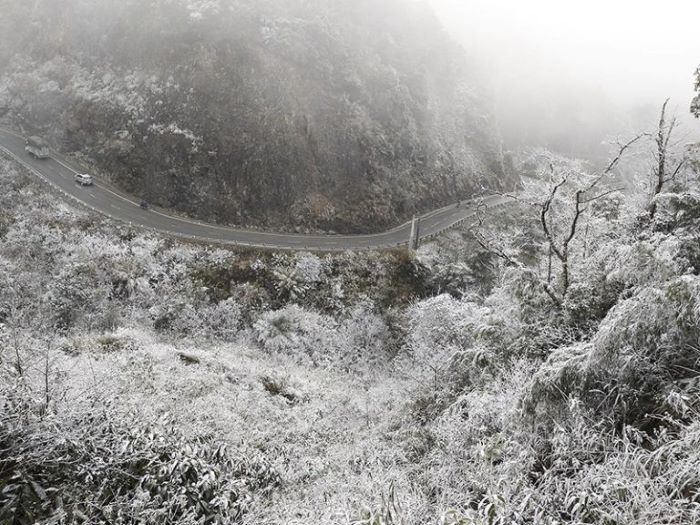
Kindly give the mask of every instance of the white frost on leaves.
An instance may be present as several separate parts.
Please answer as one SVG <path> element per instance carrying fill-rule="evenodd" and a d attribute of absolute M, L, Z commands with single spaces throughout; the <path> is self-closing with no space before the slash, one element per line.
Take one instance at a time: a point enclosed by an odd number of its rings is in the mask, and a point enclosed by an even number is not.
<path fill-rule="evenodd" d="M 172 122 L 168 125 L 158 124 L 151 124 L 149 127 L 149 131 L 160 135 L 170 134 L 171 135 L 182 136 L 191 142 L 193 151 L 197 151 L 199 147 L 204 143 L 203 138 L 194 134 L 191 130 L 181 128 L 176 122 Z"/>
<path fill-rule="evenodd" d="M 16 57 L 8 67 L 0 85 L 0 102 L 13 100 L 12 93 L 21 93 L 24 98 L 36 99 L 62 97 L 69 101 L 86 101 L 112 108 L 129 116 L 132 122 L 136 123 L 149 113 L 150 98 L 154 96 L 165 96 L 180 89 L 173 76 L 163 77 L 135 69 L 127 72 L 115 72 L 107 64 L 97 72 L 89 70 L 76 63 L 72 63 L 60 58 L 39 63 L 24 57 Z"/>
<path fill-rule="evenodd" d="M 409 343 L 415 352 L 430 352 L 437 347 L 458 344 L 468 347 L 475 338 L 480 326 L 486 323 L 490 310 L 474 303 L 458 300 L 448 295 L 443 294 L 414 304 L 407 310 L 407 318 L 410 329 L 409 334 Z"/>
<path fill-rule="evenodd" d="M 305 283 L 316 283 L 320 281 L 323 270 L 323 262 L 315 255 L 308 253 L 302 253 L 297 256 L 295 268 L 296 274 L 301 281 Z"/>
<path fill-rule="evenodd" d="M 209 259 L 213 264 L 221 266 L 231 263 L 236 257 L 232 252 L 224 249 L 216 248 L 209 253 Z"/>
<path fill-rule="evenodd" d="M 331 356 L 329 350 L 333 345 L 335 339 L 337 325 L 332 318 L 308 311 L 296 305 L 289 305 L 282 309 L 264 313 L 254 325 L 253 329 L 258 342 L 267 352 L 291 355 L 302 361 L 317 364 L 328 360 Z"/>

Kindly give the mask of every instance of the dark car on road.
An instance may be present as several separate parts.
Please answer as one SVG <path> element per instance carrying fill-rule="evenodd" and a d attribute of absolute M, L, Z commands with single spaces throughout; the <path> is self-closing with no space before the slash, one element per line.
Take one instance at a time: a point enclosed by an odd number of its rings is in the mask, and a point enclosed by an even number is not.
<path fill-rule="evenodd" d="M 25 151 L 37 158 L 41 159 L 45 159 L 49 157 L 49 149 L 48 144 L 40 137 L 36 136 L 32 136 L 27 138 L 25 144 Z"/>

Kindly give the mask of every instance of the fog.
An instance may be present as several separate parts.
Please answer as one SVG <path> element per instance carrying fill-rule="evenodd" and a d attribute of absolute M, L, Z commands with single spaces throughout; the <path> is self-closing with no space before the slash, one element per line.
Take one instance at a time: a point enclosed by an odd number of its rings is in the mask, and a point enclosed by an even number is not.
<path fill-rule="evenodd" d="M 335 111 L 362 95 L 360 105 L 392 128 L 395 138 L 413 126 L 399 121 L 408 106 L 414 116 L 439 109 L 454 122 L 441 128 L 464 139 L 465 129 L 478 127 L 485 137 L 503 137 L 506 147 L 544 146 L 569 156 L 603 160 L 607 153 L 603 143 L 612 137 L 654 128 L 662 102 L 670 96 L 670 108 L 680 117 L 685 141 L 700 141 L 700 122 L 689 115 L 695 69 L 700 65 L 700 42 L 696 28 L 700 15 L 700 1 L 670 0 L 663 5 L 649 0 L 568 0 L 192 0 L 141 2 L 54 0 L 28 1 L 8 0 L 0 18 L 0 113 L 36 130 L 52 126 L 58 140 L 63 140 L 64 107 L 50 97 L 85 101 L 81 90 L 86 78 L 125 74 L 119 101 L 135 98 L 134 86 L 127 87 L 127 72 L 166 78 L 186 74 L 192 89 L 215 90 L 221 87 L 243 118 L 277 106 L 256 95 L 264 91 L 270 100 L 284 97 L 286 110 L 313 116 L 335 130 L 337 122 L 324 107 Z M 461 44 L 474 65 L 468 68 L 468 85 L 477 75 L 487 94 L 474 84 L 475 101 L 456 102 L 461 80 L 455 76 L 461 55 L 432 17 L 425 4 L 432 6 L 449 34 Z M 486 129 L 479 121 L 489 103 L 497 116 L 498 129 Z M 211 121 L 198 113 L 189 116 L 191 125 L 211 131 Z M 260 122 L 231 122 L 232 129 L 255 129 Z M 200 71 L 202 52 L 214 64 L 208 72 Z M 173 102 L 168 119 L 183 111 L 184 105 Z M 103 85 L 92 85 L 90 97 L 106 92 Z M 45 89 L 50 81 L 65 88 L 60 93 Z M 452 142 L 441 139 L 438 146 L 456 150 Z M 460 107 L 471 112 L 470 118 L 459 119 Z M 392 71 L 397 71 L 404 86 L 398 89 Z M 291 127 L 285 145 L 298 139 Z M 146 114 L 155 109 L 147 104 L 138 110 Z M 434 102 L 430 108 L 419 107 L 426 99 Z M 260 103 L 266 107 L 251 112 L 250 106 Z M 430 67 L 424 67 L 421 57 L 427 54 Z M 241 98 L 252 81 L 248 99 Z M 421 90 L 431 85 L 431 98 Z M 481 152 L 490 149 L 482 144 L 475 144 Z M 317 80 L 309 73 L 324 71 Z M 337 166 L 320 170 L 331 174 Z M 304 83 L 318 81 L 313 89 Z M 281 188 L 276 184 L 265 195 Z M 348 173 L 358 170 L 348 164 Z"/>
<path fill-rule="evenodd" d="M 697 24 L 700 19 L 700 3 L 687 0 L 670 0 L 662 4 L 648 0 L 593 0 L 574 2 L 549 0 L 430 0 L 448 30 L 463 46 L 480 67 L 482 75 L 493 91 L 506 142 L 517 144 L 538 141 L 571 154 L 596 155 L 601 138 L 636 128 L 653 125 L 654 117 L 665 98 L 672 97 L 671 105 L 683 121 L 688 140 L 700 138 L 700 124 L 688 114 L 693 92 L 693 74 L 700 61 L 700 39 L 697 35 Z"/>

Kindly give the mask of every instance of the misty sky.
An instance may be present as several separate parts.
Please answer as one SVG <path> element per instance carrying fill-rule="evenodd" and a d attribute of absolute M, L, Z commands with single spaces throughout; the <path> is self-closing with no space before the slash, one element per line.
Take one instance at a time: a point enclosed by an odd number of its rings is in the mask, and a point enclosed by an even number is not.
<path fill-rule="evenodd" d="M 646 0 L 430 0 L 448 29 L 486 69 L 487 76 L 501 96 L 510 88 L 518 96 L 537 97 L 539 93 L 555 94 L 576 101 L 577 97 L 596 91 L 601 92 L 616 106 L 625 109 L 640 105 L 654 104 L 660 106 L 665 97 L 671 96 L 678 113 L 687 113 L 692 95 L 693 70 L 700 64 L 700 0 L 667 0 L 663 2 Z"/>

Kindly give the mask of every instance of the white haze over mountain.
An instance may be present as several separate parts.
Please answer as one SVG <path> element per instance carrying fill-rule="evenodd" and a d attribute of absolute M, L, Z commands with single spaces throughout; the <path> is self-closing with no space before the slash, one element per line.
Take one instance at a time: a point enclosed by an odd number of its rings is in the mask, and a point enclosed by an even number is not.
<path fill-rule="evenodd" d="M 653 116 L 667 96 L 672 98 L 671 106 L 683 120 L 688 139 L 700 139 L 700 123 L 689 116 L 688 111 L 693 94 L 693 72 L 700 63 L 700 38 L 697 33 L 700 20 L 700 1 L 668 0 L 664 3 L 647 0 L 594 0 L 580 1 L 544 0 L 429 0 L 448 29 L 483 69 L 484 77 L 492 83 L 505 135 L 515 139 L 561 134 L 561 129 L 537 129 L 540 114 L 551 122 L 557 114 L 563 119 L 571 119 L 575 126 L 599 129 L 598 114 L 613 126 L 605 132 L 613 133 L 653 123 Z"/>

